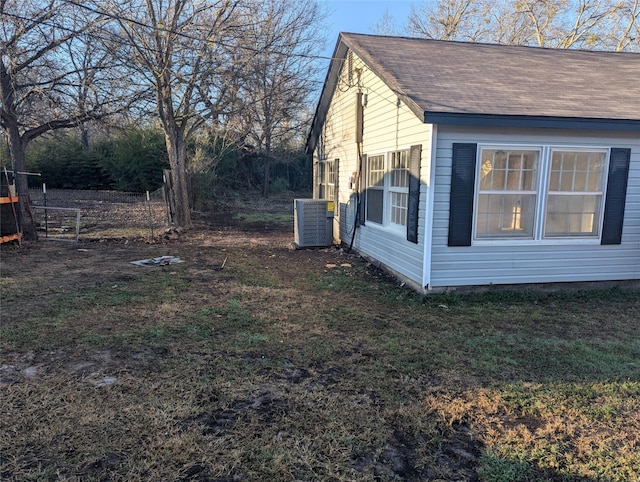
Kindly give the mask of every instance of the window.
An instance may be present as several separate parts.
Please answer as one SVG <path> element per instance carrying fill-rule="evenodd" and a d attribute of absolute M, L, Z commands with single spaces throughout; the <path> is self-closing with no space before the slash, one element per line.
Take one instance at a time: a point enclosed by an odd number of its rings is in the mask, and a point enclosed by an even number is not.
<path fill-rule="evenodd" d="M 390 223 L 401 226 L 406 226 L 407 222 L 408 197 L 409 187 L 409 150 L 391 152 L 390 157 L 390 183 L 389 187 L 390 197 Z"/>
<path fill-rule="evenodd" d="M 544 237 L 562 237 L 598 236 L 603 202 L 606 152 L 602 151 L 586 151 L 552 150 L 546 205 Z"/>
<path fill-rule="evenodd" d="M 383 225 L 385 172 L 385 155 L 378 155 L 368 157 L 367 172 L 367 190 L 366 211 L 367 215 L 365 219 Z"/>
<path fill-rule="evenodd" d="M 535 209 L 537 196 L 537 183 L 539 167 L 539 150 L 522 150 L 482 149 L 477 209 L 476 234 L 477 239 L 501 237 L 521 237 L 532 238 L 534 234 Z"/>
<path fill-rule="evenodd" d="M 321 199 L 335 200 L 336 169 L 338 160 L 334 160 L 320 161 L 318 164 L 318 198 Z"/>
<path fill-rule="evenodd" d="M 407 241 L 414 243 L 419 242 L 420 171 L 422 155 L 422 145 L 414 145 L 407 149 L 394 151 L 383 154 L 364 156 L 364 164 L 365 168 L 363 178 L 366 189 L 360 202 L 358 218 L 360 224 L 374 223 L 389 229 L 397 234 L 404 232 Z"/>
<path fill-rule="evenodd" d="M 479 150 L 480 157 L 476 179 L 474 239 L 479 240 L 589 238 L 599 238 L 603 216 L 608 149 L 556 148 L 542 146 L 529 148 L 498 146 L 481 146 Z"/>
<path fill-rule="evenodd" d="M 524 191 L 529 185 L 526 166 L 517 177 L 526 181 L 510 184 L 499 183 L 502 176 L 517 169 L 501 168 L 502 159 L 495 160 L 498 151 L 526 151 L 539 153 L 538 163 L 534 164 L 535 194 L 535 208 L 533 220 L 533 234 L 529 239 L 537 240 L 570 239 L 594 239 L 604 245 L 618 245 L 622 243 L 631 151 L 629 147 L 614 147 L 601 149 L 548 147 L 508 149 L 496 146 L 479 146 L 474 143 L 453 143 L 449 208 L 448 247 L 472 246 L 474 240 L 494 239 L 499 240 L 520 240 L 528 238 L 514 235 L 519 229 L 524 231 L 522 210 L 513 214 L 513 210 L 524 205 L 522 199 L 508 198 L 507 190 L 517 186 L 515 196 L 527 195 Z M 493 191 L 501 200 L 491 207 L 488 200 Z M 489 169 L 495 169 L 494 177 L 489 177 Z M 512 223 L 506 221 L 510 210 Z M 482 161 L 477 162 L 478 153 Z M 412 205 L 410 193 L 410 214 Z"/>
<path fill-rule="evenodd" d="M 391 152 L 385 155 L 369 156 L 367 166 L 367 220 L 378 224 L 403 227 L 407 226 L 407 217 L 409 193 L 409 150 Z"/>

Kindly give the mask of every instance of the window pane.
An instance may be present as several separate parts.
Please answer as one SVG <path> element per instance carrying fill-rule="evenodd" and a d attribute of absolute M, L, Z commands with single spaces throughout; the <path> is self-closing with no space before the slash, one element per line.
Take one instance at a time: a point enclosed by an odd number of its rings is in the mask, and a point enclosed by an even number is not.
<path fill-rule="evenodd" d="M 518 150 L 482 149 L 479 186 L 477 201 L 476 224 L 476 238 L 492 238 L 521 237 L 532 238 L 534 231 L 535 208 L 537 193 L 535 192 L 537 184 L 539 150 Z"/>
<path fill-rule="evenodd" d="M 391 187 L 404 187 L 408 186 L 408 170 L 402 170 L 396 169 L 392 172 L 391 181 Z"/>
<path fill-rule="evenodd" d="M 550 175 L 549 192 L 599 192 L 602 190 L 603 168 L 605 164 L 605 152 L 591 152 L 579 151 L 575 152 L 567 151 L 553 151 Z"/>
<path fill-rule="evenodd" d="M 482 161 L 480 173 L 480 190 L 503 190 L 510 191 L 535 190 L 538 164 L 538 151 L 516 150 L 511 151 L 490 149 L 483 149 L 481 156 Z"/>
<path fill-rule="evenodd" d="M 318 195 L 319 199 L 325 199 L 326 191 L 326 163 L 327 162 L 323 161 L 318 163 L 317 179 L 318 185 Z"/>
<path fill-rule="evenodd" d="M 409 179 L 409 151 L 399 151 L 391 153 L 391 172 L 390 187 L 408 187 Z"/>
<path fill-rule="evenodd" d="M 383 220 L 383 199 L 384 191 L 377 189 L 368 189 L 367 191 L 366 214 L 367 212 L 366 219 L 370 221 L 377 223 L 382 224 Z"/>
<path fill-rule="evenodd" d="M 602 183 L 602 177 L 600 171 L 590 171 L 586 183 L 585 191 L 592 192 L 597 192 L 603 190 Z"/>
<path fill-rule="evenodd" d="M 404 193 L 392 192 L 390 193 L 391 205 L 391 223 L 406 226 L 407 212 L 408 198 L 408 194 Z"/>
<path fill-rule="evenodd" d="M 545 229 L 545 236 L 550 237 L 573 236 L 597 236 L 600 222 L 600 208 L 602 199 L 602 195 L 549 195 L 547 201 Z"/>
<path fill-rule="evenodd" d="M 520 190 L 520 175 L 521 173 L 519 171 L 509 170 L 507 174 L 507 184 L 506 189 L 509 190 Z"/>
<path fill-rule="evenodd" d="M 507 152 L 503 151 L 487 151 L 493 156 L 493 160 L 494 168 L 500 170 L 506 170 L 507 166 L 506 159 L 507 161 Z"/>
<path fill-rule="evenodd" d="M 593 172 L 597 172 L 602 170 L 602 167 L 604 163 L 604 153 L 590 153 L 589 158 L 589 170 Z"/>
<path fill-rule="evenodd" d="M 335 182 L 335 162 L 333 161 L 327 161 L 327 183 L 334 184 Z"/>
<path fill-rule="evenodd" d="M 576 154 L 576 170 L 579 171 L 588 171 L 589 169 L 589 161 L 590 153 L 586 152 L 579 152 L 577 153 Z"/>
<path fill-rule="evenodd" d="M 528 190 L 532 191 L 536 189 L 536 173 L 535 169 L 523 169 L 522 174 L 522 186 L 524 190 Z"/>
<path fill-rule="evenodd" d="M 560 186 L 559 191 L 573 191 L 573 170 L 566 170 L 567 166 L 563 164 L 563 169 L 560 173 Z"/>
<path fill-rule="evenodd" d="M 586 190 L 594 192 L 603 190 L 603 174 L 606 164 L 605 153 L 594 152 L 589 154 L 588 173 L 588 181 Z"/>
<path fill-rule="evenodd" d="M 533 232 L 535 208 L 535 194 L 481 194 L 478 198 L 478 209 L 476 223 L 476 237 L 481 238 L 493 238 L 509 236 L 525 237 L 529 238 L 533 237 Z"/>
<path fill-rule="evenodd" d="M 587 186 L 588 172 L 584 171 L 576 170 L 574 177 L 574 191 L 587 191 Z"/>
<path fill-rule="evenodd" d="M 368 167 L 369 173 L 368 180 L 368 184 L 370 187 L 373 186 L 384 187 L 384 156 L 371 156 L 368 160 Z"/>
<path fill-rule="evenodd" d="M 318 197 L 321 199 L 326 199 L 333 200 L 335 196 L 335 180 L 336 176 L 335 169 L 335 161 L 323 161 L 318 163 Z"/>
<path fill-rule="evenodd" d="M 508 169 L 511 171 L 516 171 L 521 169 L 522 165 L 522 155 L 516 152 L 514 153 L 510 153 L 508 159 L 509 164 L 508 165 Z"/>
<path fill-rule="evenodd" d="M 544 233 L 544 237 L 578 237 L 582 236 L 595 237 L 599 235 L 599 229 L 601 222 L 603 193 L 604 170 L 606 166 L 606 151 L 583 151 L 555 150 L 551 153 L 551 168 L 549 180 L 549 190 L 547 194 Z"/>

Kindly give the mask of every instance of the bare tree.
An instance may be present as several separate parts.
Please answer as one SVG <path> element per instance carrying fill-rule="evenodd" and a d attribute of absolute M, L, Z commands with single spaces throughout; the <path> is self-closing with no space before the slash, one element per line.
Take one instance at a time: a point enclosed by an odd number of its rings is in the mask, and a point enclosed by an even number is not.
<path fill-rule="evenodd" d="M 483 6 L 483 11 L 482 20 L 485 25 L 485 33 L 487 34 L 477 41 L 502 44 L 519 45 L 531 45 L 533 37 L 533 31 L 529 25 L 529 21 L 523 15 L 513 8 L 513 5 L 502 0 L 485 0 Z"/>
<path fill-rule="evenodd" d="M 217 81 L 219 72 L 229 61 L 230 52 L 228 47 L 235 36 L 234 10 L 238 2 L 231 0 L 110 0 L 108 10 L 119 26 L 121 35 L 128 41 L 130 61 L 146 84 L 154 93 L 157 114 L 164 132 L 169 162 L 173 176 L 172 194 L 176 211 L 174 222 L 180 227 L 190 227 L 192 223 L 189 202 L 187 178 L 187 142 L 213 113 L 226 93 L 226 83 Z"/>
<path fill-rule="evenodd" d="M 603 22 L 599 31 L 599 38 L 602 44 L 616 51 L 631 51 L 640 52 L 640 0 L 619 0 L 608 17 Z"/>
<path fill-rule="evenodd" d="M 270 179 L 270 164 L 276 148 L 290 141 L 292 137 L 304 131 L 309 120 L 309 113 L 304 107 L 315 88 L 317 56 L 323 44 L 321 27 L 325 14 L 317 2 L 313 0 L 253 0 L 246 3 L 242 11 L 246 26 L 238 43 L 248 57 L 242 69 L 243 79 L 239 93 L 239 98 L 244 107 L 241 113 L 248 141 L 254 145 L 254 149 L 264 157 L 264 175 L 263 196 L 268 196 Z"/>
<path fill-rule="evenodd" d="M 76 6 L 63 0 L 45 0 L 25 2 L 18 0 L 0 0 L 0 45 L 2 54 L 0 64 L 0 124 L 6 136 L 18 191 L 23 232 L 28 240 L 35 238 L 36 233 L 29 207 L 29 196 L 25 170 L 25 149 L 32 140 L 54 130 L 75 127 L 90 119 L 102 118 L 111 112 L 112 85 L 113 77 L 98 74 L 105 66 L 105 52 L 91 57 L 101 45 L 100 38 L 94 36 L 99 25 L 105 21 L 104 17 L 80 9 Z M 68 60 L 71 54 L 75 57 L 72 63 Z M 93 62 L 100 57 L 101 63 Z"/>
<path fill-rule="evenodd" d="M 408 19 L 408 32 L 415 36 L 438 39 L 525 45 L 559 48 L 576 48 L 608 50 L 639 50 L 640 8 L 638 0 L 435 0 L 420 7 L 413 7 Z"/>
<path fill-rule="evenodd" d="M 369 30 L 373 33 L 379 35 L 384 35 L 391 36 L 399 34 L 400 30 L 396 24 L 395 20 L 393 16 L 386 8 L 384 12 L 380 19 L 369 27 Z"/>
<path fill-rule="evenodd" d="M 89 41 L 79 42 L 68 42 L 62 46 L 67 62 L 71 65 L 69 90 L 74 96 L 77 108 L 81 112 L 89 112 L 97 107 L 103 112 L 114 114 L 127 109 L 140 93 L 128 90 L 129 83 L 120 79 L 127 79 L 130 72 L 126 64 L 118 54 L 118 43 L 113 41 L 107 25 L 103 25 L 99 31 L 100 37 L 99 43 L 95 41 L 95 37 L 90 37 Z M 101 117 L 89 116 L 80 120 L 76 126 L 79 132 L 82 149 L 89 149 L 89 125 L 94 122 L 105 120 Z M 117 95 L 114 89 L 120 89 L 120 95 Z"/>
<path fill-rule="evenodd" d="M 522 0 L 516 3 L 516 9 L 528 19 L 534 32 L 536 44 L 541 47 L 570 48 L 593 48 L 604 47 L 601 31 L 607 20 L 618 11 L 621 5 L 611 0 Z"/>
<path fill-rule="evenodd" d="M 445 40 L 456 40 L 477 41 L 482 40 L 482 24 L 479 20 L 483 10 L 481 0 L 441 0 L 434 3 L 422 4 L 418 7 L 412 5 L 408 21 L 407 29 L 410 34 L 421 37 Z"/>

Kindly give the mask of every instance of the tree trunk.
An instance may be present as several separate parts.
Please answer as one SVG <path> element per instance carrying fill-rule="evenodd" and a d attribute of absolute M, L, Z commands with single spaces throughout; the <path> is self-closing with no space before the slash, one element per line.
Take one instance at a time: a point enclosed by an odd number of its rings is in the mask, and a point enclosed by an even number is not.
<path fill-rule="evenodd" d="M 85 124 L 84 123 L 80 125 L 80 130 L 81 146 L 84 151 L 89 150 L 89 133 L 87 128 Z"/>
<path fill-rule="evenodd" d="M 271 162 L 270 160 L 270 156 L 266 155 L 265 154 L 264 169 L 264 174 L 263 193 L 263 197 L 266 198 L 269 196 L 270 174 L 270 166 Z"/>
<path fill-rule="evenodd" d="M 170 167 L 172 171 L 172 185 L 171 194 L 175 208 L 174 216 L 175 214 L 174 223 L 178 226 L 184 228 L 190 228 L 192 224 L 187 183 L 186 174 L 186 142 L 181 137 L 177 129 L 165 129 L 165 137 Z"/>
<path fill-rule="evenodd" d="M 264 176 L 263 193 L 263 197 L 266 198 L 269 196 L 269 192 L 271 173 L 270 174 L 271 154 L 271 136 L 270 129 L 268 129 L 265 135 L 265 139 L 264 146 L 265 144 L 264 157 Z"/>
<path fill-rule="evenodd" d="M 9 125 L 6 130 L 9 150 L 11 151 L 12 165 L 16 187 L 16 192 L 19 198 L 18 205 L 18 216 L 19 224 L 25 240 L 29 240 L 33 241 L 37 240 L 37 233 L 35 224 L 32 213 L 30 209 L 30 199 L 26 171 L 25 150 L 24 139 L 20 136 L 17 125 Z"/>
<path fill-rule="evenodd" d="M 26 172 L 25 150 L 26 141 L 20 134 L 19 125 L 14 106 L 15 96 L 12 83 L 13 81 L 2 58 L 0 62 L 0 108 L 9 151 L 16 185 L 16 192 L 19 198 L 18 222 L 25 238 L 29 240 L 37 240 L 35 225 L 30 209 L 30 204 L 27 180 L 26 174 L 18 174 Z"/>

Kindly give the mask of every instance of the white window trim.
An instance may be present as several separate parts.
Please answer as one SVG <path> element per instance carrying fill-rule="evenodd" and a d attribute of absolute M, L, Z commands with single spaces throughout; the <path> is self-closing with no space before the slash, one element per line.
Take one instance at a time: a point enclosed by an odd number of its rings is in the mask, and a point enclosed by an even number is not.
<path fill-rule="evenodd" d="M 407 146 L 387 151 L 373 151 L 367 154 L 368 158 L 379 156 L 383 156 L 384 160 L 384 174 L 383 178 L 384 182 L 383 189 L 383 216 L 382 223 L 378 223 L 365 218 L 365 225 L 380 230 L 393 233 L 402 236 L 406 236 L 407 230 L 407 225 L 400 225 L 391 222 L 391 201 L 390 197 L 391 192 L 404 192 L 408 195 L 409 191 L 409 187 L 403 188 L 391 188 L 390 183 L 391 172 L 389 164 L 392 152 L 410 151 L 411 147 Z M 367 170 L 366 174 L 367 178 L 367 190 L 371 189 L 369 182 L 369 167 L 367 161 Z"/>
<path fill-rule="evenodd" d="M 406 235 L 408 216 L 408 203 L 410 174 L 410 149 L 399 149 L 387 153 L 387 164 L 388 182 L 389 204 L 388 208 L 389 220 L 389 224 L 392 228 L 402 230 Z M 406 153 L 406 160 L 407 164 L 405 169 L 407 176 L 407 185 L 402 187 L 391 185 L 392 173 L 393 170 L 390 164 L 393 153 L 400 153 L 402 152 Z M 393 209 L 392 200 L 393 194 L 400 194 L 406 196 L 407 206 L 400 209 L 404 209 L 405 224 L 400 224 L 392 222 L 392 213 Z"/>
<path fill-rule="evenodd" d="M 328 183 L 329 173 L 329 165 L 332 165 L 332 169 L 335 176 L 335 159 L 326 159 L 318 161 L 318 177 L 317 181 L 318 197 L 321 199 L 333 200 L 334 202 L 333 196 L 335 192 L 335 178 L 333 183 Z M 321 192 L 324 185 L 324 197 L 320 197 Z M 327 197 L 328 193 L 332 193 L 332 197 Z M 324 173 L 324 176 L 320 175 Z"/>
<path fill-rule="evenodd" d="M 601 182 L 601 197 L 599 211 L 599 224 L 597 228 L 597 236 L 589 235 L 577 236 L 573 237 L 569 236 L 545 236 L 545 225 L 541 222 L 540 230 L 541 228 L 540 238 L 545 241 L 558 239 L 569 240 L 576 240 L 580 239 L 589 240 L 593 240 L 599 243 L 601 239 L 604 216 L 604 210 L 607 192 L 607 186 L 610 155 L 610 147 L 602 148 L 588 147 L 582 146 L 578 147 L 556 146 L 547 146 L 547 157 L 545 179 L 544 204 L 543 208 L 546 210 L 547 199 L 550 193 L 549 188 L 551 165 L 551 158 L 553 151 L 590 152 L 601 152 L 604 156 L 604 163 Z M 575 194 L 589 194 L 593 196 L 594 192 L 577 192 L 576 190 Z"/>
<path fill-rule="evenodd" d="M 608 177 L 611 147 L 599 145 L 588 146 L 582 145 L 552 144 L 546 144 L 478 143 L 476 155 L 476 174 L 474 190 L 473 222 L 472 227 L 473 231 L 472 246 L 511 246 L 552 245 L 599 245 L 601 241 L 608 181 Z M 534 238 L 523 238 L 511 237 L 486 239 L 476 238 L 476 224 L 481 162 L 481 154 L 483 149 L 501 149 L 536 150 L 540 152 L 540 164 L 536 181 L 537 182 L 536 205 L 534 217 Z M 603 169 L 602 194 L 598 232 L 598 236 L 555 237 L 544 237 L 544 229 L 552 151 L 564 151 L 562 150 L 584 152 L 603 151 L 605 162 Z"/>

